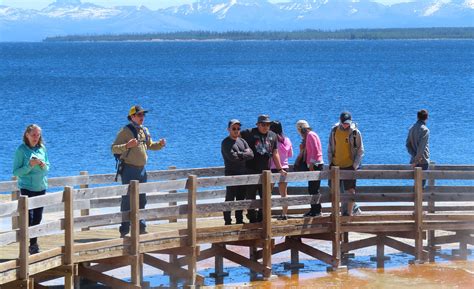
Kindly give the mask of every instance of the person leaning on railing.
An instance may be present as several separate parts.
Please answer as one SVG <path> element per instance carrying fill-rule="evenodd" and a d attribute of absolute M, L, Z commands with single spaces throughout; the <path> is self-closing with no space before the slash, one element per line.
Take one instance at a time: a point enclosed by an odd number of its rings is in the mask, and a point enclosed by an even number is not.
<path fill-rule="evenodd" d="M 26 129 L 23 135 L 23 143 L 16 149 L 13 166 L 13 175 L 18 177 L 18 186 L 20 190 L 20 194 L 24 196 L 33 197 L 44 195 L 48 186 L 47 175 L 50 167 L 47 151 L 43 142 L 41 127 L 35 124 L 31 124 Z M 41 223 L 43 211 L 43 207 L 29 210 L 29 226 L 34 226 Z M 29 254 L 35 254 L 39 252 L 39 246 L 37 242 L 37 238 L 30 238 Z"/>
<path fill-rule="evenodd" d="M 364 152 L 364 147 L 361 134 L 356 124 L 352 120 L 352 115 L 348 112 L 342 112 L 340 115 L 340 122 L 335 124 L 332 129 L 329 137 L 328 158 L 330 166 L 338 166 L 342 170 L 357 170 L 360 166 Z M 343 203 L 342 210 L 343 215 L 349 215 L 360 214 L 361 212 L 360 208 L 352 200 L 346 203 Z M 354 195 L 356 192 L 356 179 L 352 179 L 350 180 L 343 180 L 342 183 L 345 192 Z"/>
<path fill-rule="evenodd" d="M 406 146 L 407 150 L 411 157 L 410 164 L 414 167 L 421 167 L 423 171 L 428 169 L 430 162 L 429 138 L 430 132 L 426 124 L 428 119 L 428 111 L 424 109 L 417 112 L 417 122 L 410 127 L 406 141 Z M 423 180 L 421 185 L 425 186 L 427 180 Z"/>
<path fill-rule="evenodd" d="M 147 175 L 145 167 L 148 157 L 147 150 L 161 150 L 166 144 L 165 139 L 161 139 L 157 142 L 153 142 L 148 130 L 145 126 L 143 126 L 145 115 L 148 111 L 138 105 L 134 105 L 130 109 L 127 117 L 130 123 L 122 128 L 119 132 L 112 146 L 112 150 L 113 154 L 118 154 L 120 158 L 119 173 L 123 184 L 128 184 L 133 180 L 137 180 L 141 183 L 147 183 Z M 121 207 L 121 211 L 130 211 L 129 191 L 126 196 L 122 196 Z M 130 222 L 123 222 L 119 228 L 120 236 L 123 237 L 130 232 Z M 144 210 L 146 203 L 146 194 L 139 194 L 139 208 Z M 144 220 L 140 220 L 140 234 L 147 234 L 146 225 Z"/>

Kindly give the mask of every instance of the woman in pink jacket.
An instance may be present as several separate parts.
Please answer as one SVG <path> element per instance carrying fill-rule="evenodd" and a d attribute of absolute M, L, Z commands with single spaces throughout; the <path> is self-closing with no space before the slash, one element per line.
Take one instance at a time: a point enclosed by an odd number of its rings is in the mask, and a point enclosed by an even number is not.
<path fill-rule="evenodd" d="M 284 135 L 281 123 L 278 121 L 273 121 L 270 127 L 270 130 L 277 134 L 278 142 L 278 151 L 280 158 L 281 168 L 288 170 L 289 166 L 288 159 L 293 156 L 293 149 L 292 144 L 289 138 Z M 287 182 L 279 182 L 279 190 L 281 197 L 287 197 Z M 277 218 L 280 220 L 287 220 L 288 218 L 287 216 L 288 206 L 283 204 L 282 209 L 282 215 Z M 277 167 L 271 158 L 271 169 L 273 173 L 278 173 Z"/>
<path fill-rule="evenodd" d="M 309 171 L 322 171 L 323 167 L 322 148 L 319 136 L 312 130 L 308 122 L 304 120 L 299 120 L 296 124 L 297 130 L 303 140 L 303 145 L 300 146 L 300 153 L 299 157 L 302 157 Z M 311 208 L 309 212 L 308 212 L 303 216 L 308 217 L 321 216 L 320 192 L 319 191 L 320 187 L 320 180 L 314 181 L 308 181 L 308 191 L 310 195 L 317 195 L 317 203 L 311 204 Z"/>

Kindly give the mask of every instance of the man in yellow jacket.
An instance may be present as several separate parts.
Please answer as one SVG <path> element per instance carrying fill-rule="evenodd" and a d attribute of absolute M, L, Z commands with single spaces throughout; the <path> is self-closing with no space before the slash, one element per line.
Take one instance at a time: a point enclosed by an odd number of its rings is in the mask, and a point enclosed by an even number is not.
<path fill-rule="evenodd" d="M 148 111 L 137 105 L 135 105 L 130 108 L 127 119 L 131 122 L 122 128 L 119 132 L 112 146 L 112 153 L 120 156 L 120 166 L 119 173 L 123 184 L 129 184 L 131 180 L 137 180 L 141 183 L 147 182 L 147 175 L 145 167 L 148 157 L 147 150 L 161 150 L 166 144 L 165 139 L 161 139 L 157 142 L 153 142 L 151 137 L 147 128 L 143 126 L 145 116 Z M 130 232 L 130 222 L 122 222 L 119 230 L 121 238 Z M 126 196 L 122 196 L 121 211 L 130 211 L 129 192 Z M 146 202 L 146 194 L 140 194 L 139 203 L 139 209 L 145 208 Z M 146 225 L 144 220 L 140 220 L 140 234 L 146 234 Z"/>

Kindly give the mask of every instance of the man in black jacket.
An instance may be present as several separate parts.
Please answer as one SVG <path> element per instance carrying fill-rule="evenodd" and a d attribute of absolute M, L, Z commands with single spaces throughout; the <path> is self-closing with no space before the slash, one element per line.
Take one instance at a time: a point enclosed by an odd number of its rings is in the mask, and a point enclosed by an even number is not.
<path fill-rule="evenodd" d="M 236 175 L 242 175 L 246 174 L 245 162 L 253 158 L 254 156 L 253 152 L 245 140 L 240 137 L 240 128 L 241 124 L 239 120 L 235 119 L 229 121 L 228 126 L 229 136 L 224 139 L 221 144 L 221 152 L 224 160 L 225 168 L 225 176 Z M 225 201 L 243 200 L 245 199 L 246 187 L 244 186 L 226 186 L 226 194 Z M 236 210 L 235 212 L 236 224 L 243 224 L 243 210 Z M 225 225 L 231 225 L 232 221 L 231 216 L 231 211 L 223 211 L 224 217 Z"/>

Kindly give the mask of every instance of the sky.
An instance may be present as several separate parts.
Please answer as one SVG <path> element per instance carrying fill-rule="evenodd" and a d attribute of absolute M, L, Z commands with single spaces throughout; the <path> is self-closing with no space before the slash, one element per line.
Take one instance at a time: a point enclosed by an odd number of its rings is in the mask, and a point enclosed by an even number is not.
<path fill-rule="evenodd" d="M 176 6 L 189 3 L 196 2 L 195 0 L 82 0 L 83 4 L 85 2 L 93 3 L 102 6 L 107 7 L 123 5 L 129 5 L 138 6 L 143 5 L 151 9 L 155 9 L 164 8 L 172 6 Z M 56 0 L 0 0 L 0 5 L 4 5 L 17 8 L 41 9 L 47 6 Z M 402 0 L 372 0 L 375 2 L 379 2 L 385 4 L 391 4 L 399 2 L 405 2 Z M 275 3 L 280 2 L 286 2 L 286 0 L 271 0 L 269 1 Z"/>

